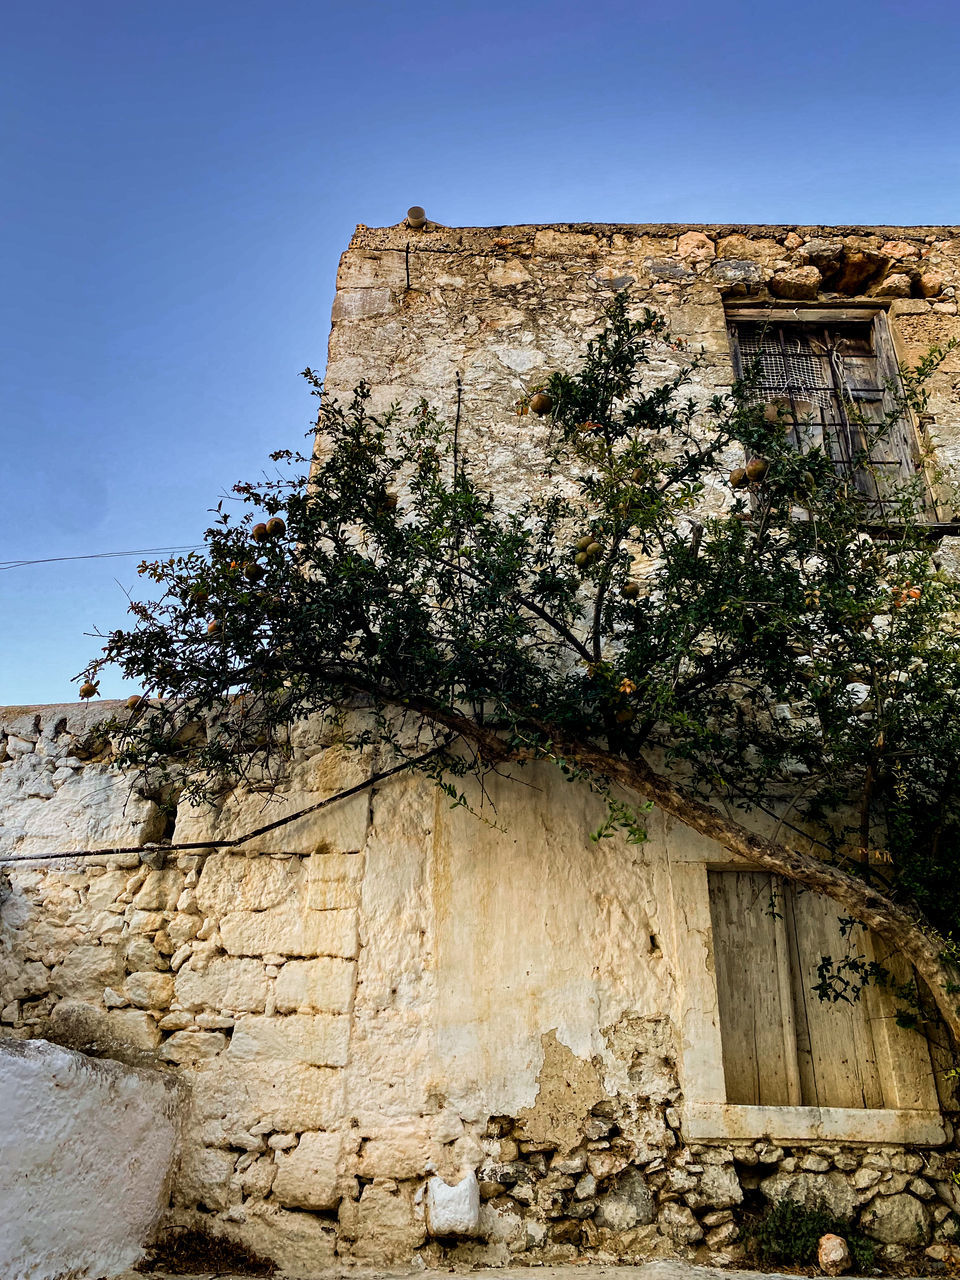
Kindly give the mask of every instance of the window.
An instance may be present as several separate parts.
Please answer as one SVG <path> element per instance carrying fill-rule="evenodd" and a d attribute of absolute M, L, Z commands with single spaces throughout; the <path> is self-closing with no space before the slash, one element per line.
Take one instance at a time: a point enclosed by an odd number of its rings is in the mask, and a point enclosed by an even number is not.
<path fill-rule="evenodd" d="M 818 311 L 782 313 L 756 310 L 731 313 L 730 333 L 737 375 L 742 378 L 755 371 L 758 376 L 757 397 L 775 413 L 785 415 L 797 449 L 822 448 L 866 500 L 872 521 L 882 523 L 887 516 L 883 503 L 902 482 L 923 473 L 914 423 L 904 416 L 878 441 L 871 440 L 871 428 L 897 409 L 898 366 L 885 312 Z M 927 519 L 936 520 L 936 513 L 924 480 L 921 499 Z"/>
<path fill-rule="evenodd" d="M 762 872 L 743 870 L 710 870 L 708 879 L 726 1102 L 746 1106 L 801 1106 L 836 1108 L 935 1110 L 939 1103 L 928 1044 L 922 1033 L 897 1026 L 895 996 L 871 983 L 856 1001 L 823 1001 L 816 991 L 823 957 L 838 962 L 851 955 L 863 961 L 879 960 L 901 982 L 909 976 L 900 961 L 886 957 L 864 929 L 840 918 L 832 901 Z"/>
<path fill-rule="evenodd" d="M 841 960 L 851 949 L 888 967 L 897 983 L 910 981 L 911 972 L 899 958 L 890 958 L 884 944 L 858 927 L 845 931 L 832 900 L 801 890 L 743 864 L 732 864 L 725 851 L 707 840 L 666 842 L 673 947 L 676 955 L 684 1135 L 690 1141 L 717 1142 L 752 1141 L 765 1136 L 777 1142 L 860 1142 L 939 1145 L 949 1140 L 943 1112 L 957 1108 L 951 1058 L 944 1045 L 896 1024 L 898 1001 L 893 992 L 871 984 L 857 1003 L 822 1003 L 814 990 L 822 955 Z"/>

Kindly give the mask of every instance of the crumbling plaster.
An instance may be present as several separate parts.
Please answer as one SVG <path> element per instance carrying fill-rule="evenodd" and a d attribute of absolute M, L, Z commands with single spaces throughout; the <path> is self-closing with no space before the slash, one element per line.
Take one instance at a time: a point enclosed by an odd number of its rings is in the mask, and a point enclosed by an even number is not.
<path fill-rule="evenodd" d="M 164 814 L 113 771 L 93 725 L 110 707 L 13 708 L 0 719 L 0 831 L 4 856 L 14 855 L 0 938 L 0 1027 L 10 1037 L 45 1035 L 106 1056 L 161 1063 L 185 1082 L 191 1105 L 168 1224 L 202 1222 L 304 1274 L 336 1258 L 375 1262 L 410 1258 L 497 1262 L 689 1252 L 719 1260 L 736 1255 L 736 1211 L 745 1193 L 812 1195 L 833 1190 L 882 1221 L 877 1234 L 894 1253 L 922 1236 L 951 1229 L 951 1156 L 928 1149 L 950 1130 L 923 1130 L 924 1151 L 902 1151 L 903 1130 L 799 1133 L 720 1128 L 727 1141 L 705 1145 L 683 1130 L 699 1105 L 723 1098 L 703 867 L 718 851 L 654 813 L 645 846 L 588 838 L 601 819 L 599 800 L 544 767 L 490 782 L 487 822 L 454 808 L 423 779 L 401 776 L 231 852 L 169 854 L 160 870 L 131 855 L 31 864 L 40 852 L 151 842 L 164 830 Z M 702 355 L 691 389 L 701 403 L 732 382 L 724 300 L 771 301 L 807 291 L 808 301 L 883 306 L 908 360 L 960 333 L 955 292 L 960 263 L 957 229 L 611 226 L 450 229 L 428 223 L 425 230 L 359 228 L 340 265 L 326 386 L 342 399 L 363 376 L 378 408 L 423 396 L 452 419 L 460 374 L 462 443 L 475 468 L 506 501 L 521 501 L 535 481 L 549 424 L 514 413 L 516 399 L 554 369 L 571 366 L 611 289 L 629 285 L 638 303 L 662 309 L 687 351 Z M 236 792 L 217 811 L 179 807 L 173 841 L 228 840 L 371 776 L 374 756 L 349 757 L 314 724 L 297 729 L 289 774 L 277 799 Z M 431 1176 L 462 1189 L 448 1197 L 433 1183 L 435 1204 L 472 1205 L 469 1177 L 478 1179 L 479 1220 L 460 1245 L 429 1240 L 424 1188 Z M 942 458 L 949 463 L 960 448 L 956 394 L 960 357 L 952 352 L 937 374 L 930 399 Z M 667 374 L 684 353 L 671 351 L 652 370 Z M 864 294 L 837 292 L 854 278 Z"/>

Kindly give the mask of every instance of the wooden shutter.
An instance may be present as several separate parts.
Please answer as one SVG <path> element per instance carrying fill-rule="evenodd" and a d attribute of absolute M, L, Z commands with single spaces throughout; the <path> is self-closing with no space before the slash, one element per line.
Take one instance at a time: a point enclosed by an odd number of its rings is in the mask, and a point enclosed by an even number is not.
<path fill-rule="evenodd" d="M 906 973 L 902 962 L 878 954 L 875 941 L 861 927 L 844 928 L 832 901 L 758 871 L 710 871 L 708 875 L 724 1071 L 728 1103 L 747 1105 L 800 1105 L 820 1107 L 938 1109 L 937 1094 L 928 1046 L 922 1034 L 895 1025 L 895 999 L 883 989 L 868 987 L 856 1003 L 821 1001 L 815 990 L 821 958 L 828 955 L 836 961 L 853 952 L 867 960 L 879 959 L 902 981 Z"/>
<path fill-rule="evenodd" d="M 746 1105 L 798 1105 L 801 1100 L 789 975 L 788 943 L 775 878 L 763 872 L 708 872 L 708 876 L 724 1070 L 728 1102 Z"/>
<path fill-rule="evenodd" d="M 908 410 L 903 410 L 898 421 L 889 432 L 884 442 L 889 457 L 897 462 L 899 475 L 903 479 L 911 479 L 919 474 L 922 479 L 922 495 L 923 513 L 928 520 L 935 521 L 938 513 L 932 492 L 923 467 L 916 429 Z M 874 318 L 872 336 L 878 371 L 884 387 L 883 413 L 891 413 L 897 408 L 897 399 L 891 389 L 901 387 L 900 371 L 887 316 L 883 311 Z"/>

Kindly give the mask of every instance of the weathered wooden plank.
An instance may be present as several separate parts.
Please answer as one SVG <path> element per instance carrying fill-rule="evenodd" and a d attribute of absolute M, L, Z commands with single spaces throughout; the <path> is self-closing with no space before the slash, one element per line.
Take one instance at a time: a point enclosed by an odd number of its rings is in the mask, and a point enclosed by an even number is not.
<path fill-rule="evenodd" d="M 897 1011 L 904 1003 L 893 990 L 871 984 L 864 994 L 865 1015 L 868 1019 L 879 1066 L 885 1107 L 909 1110 L 935 1110 L 939 1104 L 937 1084 L 929 1045 L 923 1032 L 899 1026 L 896 1020 Z M 902 957 L 892 953 L 879 939 L 868 936 L 866 940 L 867 955 L 888 969 L 893 986 L 907 986 L 912 980 L 910 967 Z"/>
<path fill-rule="evenodd" d="M 796 1085 L 795 1049 L 788 1055 L 784 1032 L 785 1022 L 792 1022 L 792 1010 L 784 1010 L 774 918 L 771 909 L 773 891 L 771 875 L 762 872 L 722 871 L 708 874 L 724 1070 L 728 1102 L 745 1105 L 789 1105 L 795 1101 Z"/>
<path fill-rule="evenodd" d="M 780 1001 L 783 1023 L 785 1065 L 789 1101 L 790 1105 L 801 1105 L 803 1100 L 801 1075 L 799 1061 L 795 1003 L 793 995 L 791 943 L 785 909 L 784 894 L 785 884 L 774 881 L 773 890 L 776 894 L 773 915 Z"/>
<path fill-rule="evenodd" d="M 899 412 L 900 418 L 887 435 L 885 443 L 891 457 L 899 462 L 900 479 L 911 479 L 919 473 L 923 479 L 923 510 L 927 519 L 936 520 L 939 515 L 931 483 L 922 458 L 917 427 L 909 407 L 898 405 L 896 396 L 890 388 L 899 388 L 901 384 L 898 360 L 888 318 L 885 313 L 878 313 L 874 319 L 872 332 L 879 374 L 886 387 L 882 406 L 885 413 Z"/>
<path fill-rule="evenodd" d="M 867 1011 L 863 1002 L 823 1001 L 815 991 L 821 959 L 827 955 L 836 961 L 853 952 L 865 956 L 861 929 L 857 926 L 845 937 L 832 901 L 810 892 L 794 892 L 792 885 L 786 896 L 792 907 L 789 917 L 795 941 L 793 974 L 796 1008 L 803 1011 L 799 1021 L 805 1023 L 807 1060 L 800 1065 L 806 1106 L 883 1108 L 884 1100 Z"/>
<path fill-rule="evenodd" d="M 833 308 L 794 302 L 776 307 L 727 301 L 724 310 L 733 321 L 742 322 L 774 320 L 788 323 L 798 321 L 832 324 L 870 322 L 877 314 L 885 314 L 889 303 L 877 303 Z"/>

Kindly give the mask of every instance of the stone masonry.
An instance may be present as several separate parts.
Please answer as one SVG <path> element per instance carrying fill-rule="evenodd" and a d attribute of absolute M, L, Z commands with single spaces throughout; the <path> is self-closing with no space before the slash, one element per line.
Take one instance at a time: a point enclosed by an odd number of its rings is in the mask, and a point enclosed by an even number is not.
<path fill-rule="evenodd" d="M 678 867 L 711 856 L 701 840 L 654 814 L 646 846 L 588 839 L 601 818 L 597 800 L 541 769 L 493 785 L 497 827 L 454 809 L 425 780 L 402 775 L 236 850 L 159 854 L 154 842 L 227 841 L 371 776 L 376 755 L 347 756 L 321 725 L 301 725 L 279 796 L 236 791 L 216 809 L 181 806 L 172 817 L 111 767 L 112 742 L 96 726 L 114 705 L 12 708 L 0 713 L 0 857 L 7 859 L 0 888 L 0 1028 L 7 1037 L 44 1037 L 84 1052 L 176 1073 L 189 1100 L 182 1159 L 164 1227 L 201 1224 L 304 1276 L 334 1262 L 504 1265 L 677 1256 L 723 1264 L 739 1257 L 742 1216 L 773 1199 L 825 1200 L 875 1238 L 890 1262 L 953 1235 L 960 1205 L 952 1143 L 919 1146 L 856 1140 L 789 1142 L 772 1130 L 734 1141 L 696 1142 L 684 1137 L 691 1002 L 680 959 L 691 945 Z M 880 302 L 906 360 L 960 333 L 955 290 L 960 279 L 960 229 L 606 226 L 447 229 L 428 222 L 425 230 L 359 228 L 340 266 L 327 384 L 339 396 L 366 377 L 377 406 L 426 398 L 452 414 L 460 375 L 464 448 L 502 496 L 519 500 L 533 482 L 548 426 L 513 412 L 516 400 L 552 370 L 571 365 L 610 290 L 624 286 L 668 316 L 677 337 L 703 356 L 692 393 L 703 400 L 732 383 L 724 300 L 752 298 L 778 304 Z M 948 470 L 960 454 L 956 352 L 939 369 L 925 426 Z M 120 845 L 144 846 L 142 854 L 39 858 Z"/>

